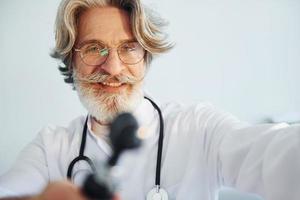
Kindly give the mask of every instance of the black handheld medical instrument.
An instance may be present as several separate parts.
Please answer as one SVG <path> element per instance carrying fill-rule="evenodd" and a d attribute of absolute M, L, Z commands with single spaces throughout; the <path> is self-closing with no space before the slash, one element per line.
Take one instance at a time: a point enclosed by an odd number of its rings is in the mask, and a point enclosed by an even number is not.
<path fill-rule="evenodd" d="M 111 168 L 116 164 L 119 157 L 125 150 L 137 148 L 141 145 L 141 140 L 136 136 L 138 127 L 138 124 L 135 118 L 129 113 L 123 113 L 116 117 L 116 119 L 112 123 L 110 127 L 110 132 L 109 136 L 113 151 L 112 156 L 110 157 L 100 173 L 97 173 L 98 170 L 96 168 L 96 172 L 89 174 L 83 184 L 82 191 L 87 197 L 91 199 L 108 200 L 113 198 L 115 187 L 113 183 L 112 177 L 111 177 L 109 172 Z"/>

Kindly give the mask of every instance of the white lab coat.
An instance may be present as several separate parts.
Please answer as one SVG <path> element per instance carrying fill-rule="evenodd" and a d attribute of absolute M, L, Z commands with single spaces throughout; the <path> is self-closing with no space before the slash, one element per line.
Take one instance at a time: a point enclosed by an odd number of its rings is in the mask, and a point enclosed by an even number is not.
<path fill-rule="evenodd" d="M 186 200 L 213 200 L 218 189 L 222 186 L 229 186 L 244 191 L 257 193 L 267 200 L 295 200 L 300 198 L 300 125 L 274 124 L 268 124 L 252 126 L 241 122 L 228 113 L 221 112 L 209 104 L 204 103 L 190 107 L 186 107 L 176 104 L 169 104 L 161 106 L 165 125 L 165 134 L 162 158 L 161 183 L 162 187 L 168 191 L 169 199 Z M 0 196 L 19 195 L 25 195 L 38 193 L 51 181 L 66 179 L 67 170 L 70 163 L 78 154 L 85 117 L 83 116 L 72 121 L 67 128 L 54 126 L 49 126 L 43 129 L 38 135 L 21 153 L 16 162 L 10 170 L 0 178 Z M 138 200 L 145 199 L 147 192 L 153 188 L 155 181 L 155 172 L 157 153 L 157 147 L 159 131 L 159 120 L 157 112 L 148 101 L 144 100 L 134 113 L 142 127 L 146 128 L 146 135 L 142 146 L 139 150 L 126 152 L 120 159 L 118 165 L 122 167 L 123 172 L 120 178 L 120 193 L 123 200 Z M 95 136 L 91 129 L 89 120 L 85 155 L 97 162 L 106 160 L 111 153 L 110 146 L 102 139 Z M 89 168 L 86 163 L 82 162 L 74 166 L 73 174 L 75 183 L 80 185 Z"/>

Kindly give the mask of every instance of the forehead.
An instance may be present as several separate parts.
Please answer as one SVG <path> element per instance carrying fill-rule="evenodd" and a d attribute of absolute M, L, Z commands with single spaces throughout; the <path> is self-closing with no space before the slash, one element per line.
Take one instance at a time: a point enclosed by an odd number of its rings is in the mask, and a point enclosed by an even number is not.
<path fill-rule="evenodd" d="M 120 41 L 134 39 L 131 29 L 129 16 L 127 12 L 118 8 L 109 6 L 101 7 L 91 8 L 86 10 L 79 16 L 78 27 L 78 33 L 76 41 L 79 45 L 86 42 L 90 40 L 98 40 L 110 45 L 117 45 Z"/>

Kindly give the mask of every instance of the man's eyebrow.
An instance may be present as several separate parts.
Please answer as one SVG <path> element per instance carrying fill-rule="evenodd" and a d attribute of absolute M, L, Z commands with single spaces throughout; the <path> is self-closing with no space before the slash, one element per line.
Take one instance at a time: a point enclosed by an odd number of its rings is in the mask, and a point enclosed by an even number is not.
<path fill-rule="evenodd" d="M 119 41 L 118 45 L 129 42 L 137 42 L 137 40 L 133 38 L 131 39 L 126 39 Z"/>
<path fill-rule="evenodd" d="M 92 40 L 88 40 L 81 42 L 77 45 L 75 45 L 79 48 L 83 46 L 83 45 L 90 44 L 96 44 L 94 43 L 99 44 L 105 46 L 105 47 L 109 45 L 105 44 L 106 43 L 100 40 L 90 39 Z M 120 40 L 117 45 L 117 46 L 128 42 L 137 42 L 137 40 L 133 38 L 132 39 L 128 39 Z"/>
<path fill-rule="evenodd" d="M 92 40 L 87 40 L 83 41 L 76 45 L 79 49 L 80 48 L 85 45 L 88 44 L 94 44 L 94 43 L 103 45 L 104 47 L 105 45 L 105 43 L 99 40 L 91 39 Z"/>

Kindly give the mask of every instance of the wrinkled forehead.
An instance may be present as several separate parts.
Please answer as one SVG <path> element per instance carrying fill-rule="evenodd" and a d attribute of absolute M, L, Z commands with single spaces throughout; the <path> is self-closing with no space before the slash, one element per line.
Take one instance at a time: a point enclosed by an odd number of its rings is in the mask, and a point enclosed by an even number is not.
<path fill-rule="evenodd" d="M 130 24 L 129 14 L 124 10 L 120 9 L 116 7 L 109 6 L 100 7 L 90 8 L 84 11 L 79 15 L 78 24 L 78 34 L 76 40 L 76 44 L 79 45 L 87 41 L 92 40 L 97 40 L 101 41 L 106 44 L 111 45 L 116 45 L 121 41 L 134 39 Z"/>

